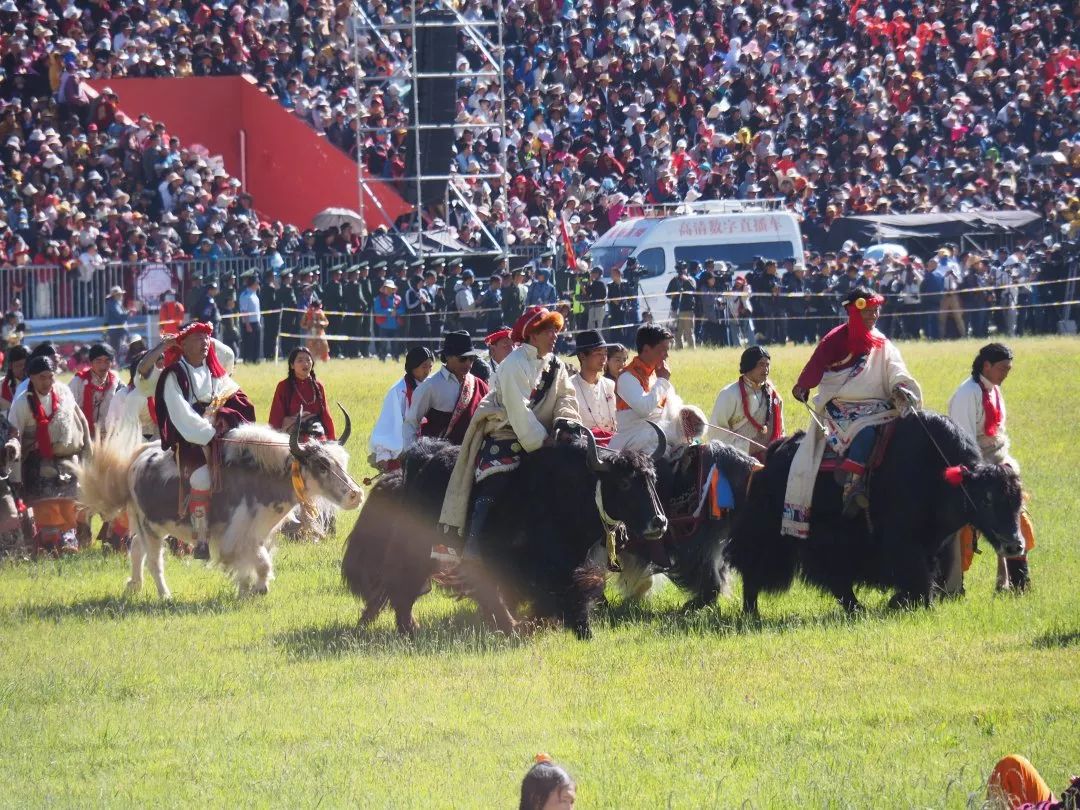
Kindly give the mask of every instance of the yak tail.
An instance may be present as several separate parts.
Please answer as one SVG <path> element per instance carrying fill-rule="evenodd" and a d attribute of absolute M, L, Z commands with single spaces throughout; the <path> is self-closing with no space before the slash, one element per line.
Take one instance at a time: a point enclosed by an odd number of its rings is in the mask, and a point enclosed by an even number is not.
<path fill-rule="evenodd" d="M 128 472 L 132 464 L 145 445 L 138 431 L 133 425 L 120 423 L 108 429 L 104 434 L 97 433 L 94 438 L 89 456 L 80 466 L 78 473 L 82 503 L 92 513 L 101 515 L 106 520 L 111 519 L 126 508 L 131 498 L 128 482 Z"/>

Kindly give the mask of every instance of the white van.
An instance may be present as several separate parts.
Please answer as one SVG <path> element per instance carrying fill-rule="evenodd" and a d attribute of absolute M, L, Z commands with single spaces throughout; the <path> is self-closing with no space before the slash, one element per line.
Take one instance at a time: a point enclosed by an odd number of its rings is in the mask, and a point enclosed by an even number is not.
<path fill-rule="evenodd" d="M 779 261 L 791 257 L 801 261 L 803 257 L 803 241 L 796 216 L 784 209 L 782 199 L 763 200 L 719 200 L 635 209 L 640 215 L 623 219 L 597 239 L 586 254 L 589 264 L 603 266 L 605 276 L 615 267 L 621 267 L 627 258 L 636 257 L 643 276 L 658 276 L 673 272 L 677 261 L 694 261 L 702 263 L 709 258 L 729 263 L 737 274 L 750 270 L 756 256 Z"/>

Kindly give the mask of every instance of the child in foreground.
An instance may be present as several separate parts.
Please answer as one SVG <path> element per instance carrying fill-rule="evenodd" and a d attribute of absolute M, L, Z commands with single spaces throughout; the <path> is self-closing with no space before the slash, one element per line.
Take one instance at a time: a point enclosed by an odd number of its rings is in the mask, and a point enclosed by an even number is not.
<path fill-rule="evenodd" d="M 541 753 L 536 755 L 536 761 L 522 780 L 519 810 L 573 810 L 576 798 L 576 784 L 567 772 L 561 767 L 555 764 L 547 754 Z"/>

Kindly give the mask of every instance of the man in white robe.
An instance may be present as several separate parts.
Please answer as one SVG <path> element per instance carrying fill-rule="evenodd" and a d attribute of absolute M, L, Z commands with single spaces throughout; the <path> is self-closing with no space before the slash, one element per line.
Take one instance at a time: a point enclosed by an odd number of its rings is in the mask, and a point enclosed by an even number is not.
<path fill-rule="evenodd" d="M 592 432 L 600 445 L 606 446 L 617 430 L 615 383 L 603 375 L 607 360 L 607 352 L 610 345 L 604 341 L 599 331 L 587 330 L 577 334 L 575 341 L 579 372 L 571 377 L 583 425 Z"/>
<path fill-rule="evenodd" d="M 416 346 L 408 351 L 405 358 L 405 375 L 388 390 L 384 398 L 381 410 L 369 440 L 369 464 L 380 471 L 387 472 L 399 466 L 398 459 L 405 447 L 405 433 L 404 418 L 416 389 L 431 373 L 435 360 L 433 352 L 426 347 Z"/>
<path fill-rule="evenodd" d="M 745 349 L 740 358 L 740 376 L 738 380 L 720 390 L 714 405 L 707 435 L 709 440 L 718 440 L 761 460 L 769 444 L 782 436 L 784 431 L 782 408 L 782 400 L 768 379 L 771 368 L 771 357 L 767 350 L 758 345 Z"/>
<path fill-rule="evenodd" d="M 982 347 L 974 359 L 971 374 L 955 391 L 948 404 L 949 417 L 977 443 L 984 463 L 1005 465 L 1020 473 L 1019 463 L 1011 456 L 1009 438 L 1006 431 L 1006 408 L 1001 386 L 1012 369 L 1013 352 L 1002 343 L 991 343 Z M 1022 591 L 1031 583 L 1026 553 L 1034 546 L 1034 531 L 1025 511 L 1021 514 L 1021 527 L 1026 546 L 1024 555 L 1013 558 L 998 557 L 997 587 L 1000 591 L 1015 588 Z M 963 591 L 963 576 L 970 565 L 974 554 L 974 531 L 968 526 L 953 537 L 953 558 L 945 588 L 947 593 L 958 594 Z"/>
<path fill-rule="evenodd" d="M 864 476 L 876 439 L 876 428 L 901 415 L 921 406 L 921 389 L 907 369 L 897 347 L 874 328 L 885 298 L 862 287 L 854 287 L 842 302 L 850 321 L 831 330 L 820 342 L 792 391 L 795 400 L 806 403 L 811 389 L 818 388 L 813 407 L 814 415 L 795 455 L 789 472 L 781 532 L 796 538 L 806 538 L 809 533 L 811 504 L 815 481 L 826 446 L 844 459 L 842 469 L 848 473 L 844 489 L 845 513 L 850 516 L 867 507 Z"/>

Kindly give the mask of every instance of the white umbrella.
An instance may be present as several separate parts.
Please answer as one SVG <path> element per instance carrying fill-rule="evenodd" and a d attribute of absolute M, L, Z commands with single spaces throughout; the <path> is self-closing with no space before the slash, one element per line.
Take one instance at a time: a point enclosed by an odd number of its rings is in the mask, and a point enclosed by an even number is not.
<path fill-rule="evenodd" d="M 340 227 L 344 225 L 349 225 L 356 230 L 363 230 L 364 222 L 360 214 L 350 209 L 338 207 L 330 207 L 320 212 L 313 217 L 312 223 L 315 228 L 321 230 L 333 227 Z"/>
<path fill-rule="evenodd" d="M 908 252 L 906 248 L 899 244 L 893 243 L 882 243 L 873 245 L 866 248 L 863 252 L 863 258 L 878 262 L 882 261 L 887 256 L 902 258 L 907 256 Z"/>

